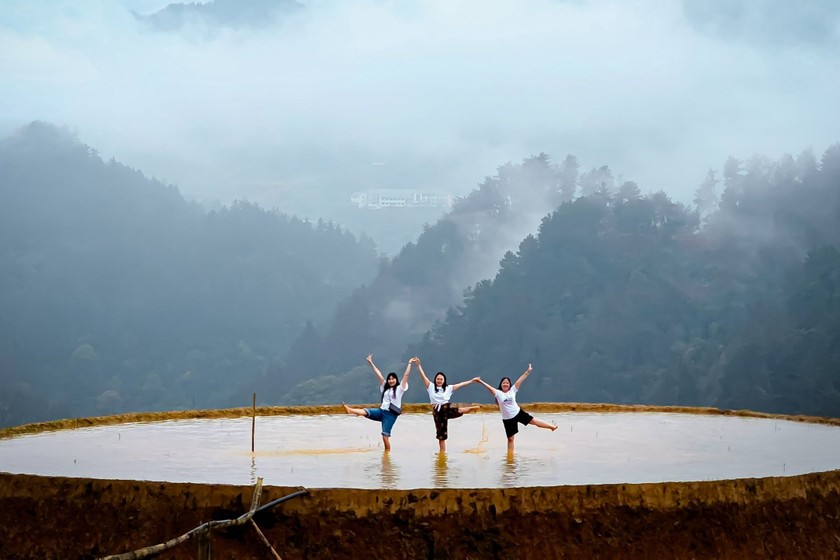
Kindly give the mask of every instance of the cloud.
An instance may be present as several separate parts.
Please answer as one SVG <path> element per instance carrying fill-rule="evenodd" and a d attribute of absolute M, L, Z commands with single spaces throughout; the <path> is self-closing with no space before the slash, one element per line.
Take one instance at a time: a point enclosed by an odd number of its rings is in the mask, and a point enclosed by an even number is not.
<path fill-rule="evenodd" d="M 806 3 L 791 3 L 772 0 L 743 0 L 736 2 L 728 0 L 682 0 L 687 18 L 690 24 L 702 32 L 729 39 L 755 43 L 770 47 L 803 44 L 820 44 L 837 48 L 840 44 L 840 5 L 834 0 L 811 0 Z"/>
<path fill-rule="evenodd" d="M 498 0 L 358 1 L 310 0 L 300 12 L 264 29 L 186 25 L 177 33 L 154 33 L 139 23 L 130 10 L 149 15 L 170 3 L 150 0 L 83 0 L 60 2 L 33 0 L 13 4 L 0 15 L 0 127 L 40 119 L 75 128 L 84 142 L 146 173 L 179 185 L 184 193 L 200 199 L 250 199 L 267 206 L 315 215 L 324 200 L 340 200 L 365 187 L 427 187 L 465 194 L 499 165 L 545 151 L 558 162 L 568 153 L 577 154 L 584 170 L 607 163 L 622 178 L 636 180 L 644 192 L 662 189 L 686 201 L 711 166 L 720 166 L 727 156 L 746 157 L 756 152 L 774 156 L 812 146 L 818 153 L 837 139 L 840 121 L 834 98 L 840 86 L 840 62 L 829 32 L 822 41 L 788 41 L 778 46 L 744 39 L 744 33 L 711 33 L 709 21 L 733 21 L 724 3 L 700 12 L 687 0 L 502 1 Z M 740 14 L 737 29 L 759 29 L 763 20 Z M 808 10 L 790 2 L 786 11 Z"/>

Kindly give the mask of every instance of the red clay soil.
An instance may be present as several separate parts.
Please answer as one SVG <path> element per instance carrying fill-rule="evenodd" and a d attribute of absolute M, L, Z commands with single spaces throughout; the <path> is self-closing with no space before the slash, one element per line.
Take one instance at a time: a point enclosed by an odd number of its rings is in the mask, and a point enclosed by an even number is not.
<path fill-rule="evenodd" d="M 761 559 L 840 559 L 840 470 L 799 476 L 686 483 L 629 484 L 465 490 L 461 489 L 380 490 L 316 489 L 255 516 L 256 523 L 283 560 L 360 558 L 545 559 L 631 558 L 636 559 Z M 0 473 L 0 559 L 94 558 L 131 551 L 173 539 L 210 520 L 233 519 L 249 511 L 253 487 L 61 478 Z M 252 525 L 214 531 L 210 541 L 211 559 L 274 559 Z M 199 558 L 196 538 L 160 554 L 156 558 Z M 300 489 L 295 488 L 265 487 L 259 504 L 264 504 Z M 38 431 L 19 426 L 14 433 Z M 58 429 L 55 425 L 39 425 L 43 429 Z"/>

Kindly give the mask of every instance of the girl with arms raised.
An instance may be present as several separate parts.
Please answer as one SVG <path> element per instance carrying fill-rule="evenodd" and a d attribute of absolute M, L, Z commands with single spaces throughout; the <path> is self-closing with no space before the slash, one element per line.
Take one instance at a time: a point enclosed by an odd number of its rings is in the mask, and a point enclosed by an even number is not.
<path fill-rule="evenodd" d="M 430 382 L 425 373 L 418 357 L 414 357 L 411 361 L 417 364 L 423 382 L 429 394 L 430 401 L 433 406 L 433 417 L 436 429 L 436 437 L 439 443 L 439 449 L 442 453 L 446 451 L 446 441 L 448 437 L 448 420 L 461 417 L 463 415 L 477 410 L 479 406 L 453 407 L 450 402 L 452 395 L 454 391 L 473 382 L 477 382 L 480 378 L 476 377 L 470 380 L 448 386 L 446 375 L 442 372 L 435 373 L 434 382 Z"/>
<path fill-rule="evenodd" d="M 554 431 L 557 426 L 534 418 L 517 404 L 516 395 L 525 379 L 531 374 L 533 368 L 529 362 L 527 369 L 513 385 L 509 377 L 503 377 L 499 384 L 498 388 L 494 388 L 479 378 L 478 380 L 494 397 L 500 409 L 507 437 L 507 447 L 509 455 L 514 452 L 514 438 L 518 431 L 518 424 L 533 425 Z"/>
<path fill-rule="evenodd" d="M 381 405 L 377 408 L 353 408 L 343 403 L 346 413 L 364 417 L 382 423 L 382 438 L 385 451 L 390 451 L 391 447 L 390 443 L 391 431 L 401 411 L 403 395 L 408 388 L 408 380 L 413 361 L 409 360 L 401 382 L 399 381 L 395 372 L 389 372 L 385 378 L 372 360 L 372 354 L 368 354 L 367 360 L 378 380 L 381 393 Z"/>

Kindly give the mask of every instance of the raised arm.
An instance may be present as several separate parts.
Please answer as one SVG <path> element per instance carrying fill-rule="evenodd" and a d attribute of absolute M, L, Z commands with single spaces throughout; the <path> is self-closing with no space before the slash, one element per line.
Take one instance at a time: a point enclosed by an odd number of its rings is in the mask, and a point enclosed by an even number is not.
<path fill-rule="evenodd" d="M 514 384 L 518 392 L 519 389 L 520 391 L 521 385 L 525 379 L 529 376 L 532 371 L 532 365 L 530 362 L 527 369 L 526 370 L 519 378 Z"/>
<path fill-rule="evenodd" d="M 381 372 L 374 363 L 372 359 L 372 354 L 367 355 L 367 361 L 373 370 L 377 377 L 380 385 L 384 384 L 385 380 Z"/>
<path fill-rule="evenodd" d="M 411 359 L 417 364 L 419 372 L 425 388 L 428 390 L 429 384 L 430 386 L 430 381 L 426 375 L 422 367 L 419 357 L 415 357 Z"/>
<path fill-rule="evenodd" d="M 496 393 L 496 389 L 487 383 L 483 381 L 480 377 L 475 377 L 477 378 L 474 378 L 477 382 L 481 384 L 495 397 Z"/>
<path fill-rule="evenodd" d="M 415 358 L 411 358 L 408 362 L 403 376 L 401 384 L 403 391 L 406 391 L 408 387 L 408 380 L 412 367 Z"/>
<path fill-rule="evenodd" d="M 452 385 L 453 391 L 457 390 L 465 386 L 479 381 L 479 377 L 474 377 L 473 379 L 462 382 Z"/>

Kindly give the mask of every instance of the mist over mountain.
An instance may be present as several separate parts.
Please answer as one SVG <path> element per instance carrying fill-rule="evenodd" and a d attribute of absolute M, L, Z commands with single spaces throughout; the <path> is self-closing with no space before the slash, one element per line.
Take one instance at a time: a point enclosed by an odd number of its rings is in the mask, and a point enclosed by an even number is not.
<path fill-rule="evenodd" d="M 261 402 L 291 404 L 376 400 L 363 358 L 372 351 L 383 368 L 392 369 L 417 352 L 432 371 L 443 369 L 453 378 L 512 375 L 531 361 L 538 370 L 531 399 L 705 405 L 807 414 L 840 415 L 840 323 L 840 146 L 834 145 L 818 159 L 808 149 L 796 157 L 728 159 L 696 186 L 693 206 L 676 202 L 663 192 L 645 194 L 635 181 L 617 182 L 606 164 L 583 171 L 573 154 L 555 163 L 546 153 L 503 165 L 391 260 L 378 257 L 374 243 L 324 221 L 315 224 L 243 201 L 210 212 L 183 199 L 178 190 L 112 160 L 107 162 L 70 132 L 34 122 L 0 144 L 0 380 L 3 384 L 0 423 L 129 411 L 237 405 L 257 391 Z M 468 387 L 461 398 L 481 401 L 481 394 Z M 407 400 L 424 400 L 416 391 Z"/>
<path fill-rule="evenodd" d="M 813 0 L 804 5 L 776 2 L 772 0 L 754 0 L 735 2 L 724 0 L 682 0 L 687 20 L 701 32 L 731 40 L 747 42 L 773 48 L 801 45 L 824 45 L 835 49 L 840 47 L 840 4 L 831 0 Z"/>
<path fill-rule="evenodd" d="M 542 221 L 539 234 L 522 242 L 517 253 L 506 255 L 496 279 L 478 284 L 463 303 L 409 352 L 432 356 L 457 371 L 484 373 L 494 379 L 519 372 L 529 361 L 541 364 L 531 390 L 534 399 L 694 405 L 835 416 L 840 412 L 840 204 L 840 145 L 834 144 L 817 163 L 808 151 L 798 158 L 729 160 L 724 164 L 719 209 L 705 216 L 706 225 L 698 230 L 697 213 L 671 203 L 664 194 L 583 197 L 564 205 Z M 705 190 L 698 188 L 698 203 Z"/>
<path fill-rule="evenodd" d="M 342 339 L 379 352 L 380 363 L 397 370 L 408 356 L 419 354 L 430 371 L 443 368 L 454 382 L 480 374 L 494 384 L 503 375 L 514 377 L 533 362 L 538 372 L 529 383 L 530 400 L 638 403 L 749 408 L 771 412 L 840 415 L 840 201 L 840 145 L 833 145 L 818 162 L 809 150 L 796 157 L 727 159 L 720 175 L 713 169 L 695 191 L 695 208 L 674 202 L 663 192 L 644 195 L 634 181 L 613 187 L 607 166 L 575 177 L 571 156 L 557 167 L 545 155 L 504 168 L 464 202 L 485 213 L 480 235 L 459 237 L 454 231 L 458 209 L 423 234 L 415 247 L 408 246 L 372 283 L 376 290 L 359 289 L 340 309 L 328 334 L 306 328 L 288 357 L 295 372 L 303 363 L 324 364 L 333 348 L 350 358 L 353 347 L 341 346 Z M 506 220 L 516 221 L 520 199 L 551 194 L 562 205 L 541 220 L 540 229 L 503 257 L 499 271 L 466 291 L 463 302 L 445 311 L 429 303 L 415 283 L 425 282 L 438 295 L 456 267 L 493 251 L 479 250 L 481 234 L 491 237 L 504 230 Z M 365 402 L 375 397 L 363 388 L 371 375 L 361 365 L 343 371 L 336 361 L 331 375 L 302 382 L 279 398 L 286 402 L 331 402 L 340 397 Z M 425 316 L 402 304 L 407 324 L 435 325 L 415 344 L 416 334 L 399 326 L 386 310 L 408 292 Z M 487 400 L 480 388 L 465 388 L 458 398 Z M 271 376 L 287 385 L 297 381 L 280 367 Z M 520 183 L 501 179 L 518 175 L 528 177 Z M 503 190 L 499 185 L 516 185 L 519 189 Z M 425 400 L 418 391 L 409 399 Z"/>
<path fill-rule="evenodd" d="M 311 0 L 290 1 L 250 0 L 194 3 L 165 0 L 33 0 L 6 5 L 0 12 L 0 48 L 11 56 L 0 57 L 0 135 L 36 119 L 72 128 L 86 144 L 177 187 L 185 198 L 208 205 L 244 199 L 315 221 L 320 218 L 360 230 L 344 221 L 352 192 L 374 188 L 440 190 L 464 197 L 496 166 L 543 152 L 559 157 L 573 151 L 585 170 L 608 162 L 618 183 L 629 177 L 651 191 L 663 190 L 676 201 L 691 203 L 689 179 L 730 155 L 795 153 L 810 145 L 819 154 L 835 141 L 840 117 L 832 108 L 840 85 L 836 2 L 645 0 L 408 1 L 402 2 Z M 135 16 L 173 18 L 173 31 L 158 32 Z M 414 226 L 413 239 L 438 216 L 400 216 Z"/>
<path fill-rule="evenodd" d="M 304 7 L 293 0 L 214 0 L 206 3 L 171 3 L 164 8 L 148 15 L 135 14 L 138 19 L 150 27 L 158 31 L 178 31 L 189 24 L 210 27 L 249 28 L 272 27 L 283 16 L 294 14 Z"/>
<path fill-rule="evenodd" d="M 371 239 L 357 239 L 331 222 L 312 223 L 241 201 L 212 213 L 184 200 L 176 187 L 161 183 L 112 160 L 107 162 L 69 133 L 47 124 L 34 122 L 0 144 L 0 368 L 4 389 L 0 403 L 0 423 L 134 410 L 221 406 L 228 403 L 238 379 L 260 374 L 269 363 L 286 350 L 306 321 L 326 321 L 340 300 L 376 273 L 378 257 Z"/>
<path fill-rule="evenodd" d="M 146 409 L 238 404 L 256 389 L 266 403 L 371 401 L 363 356 L 372 351 L 386 368 L 419 351 L 430 368 L 509 373 L 532 360 L 548 372 L 538 394 L 555 399 L 690 402 L 790 411 L 834 411 L 834 251 L 836 247 L 835 148 L 840 121 L 835 99 L 840 87 L 840 11 L 836 2 L 637 0 L 416 1 L 252 0 L 192 3 L 167 0 L 32 0 L 5 4 L 0 15 L 0 139 L 0 241 L 0 384 L 0 422 Z M 398 207 L 400 201 L 432 193 L 452 195 L 453 205 Z M 355 205 L 354 196 L 377 191 L 396 192 L 391 205 Z"/>
<path fill-rule="evenodd" d="M 285 402 L 294 397 L 283 389 L 318 372 L 333 373 L 346 371 L 358 363 L 358 357 L 372 351 L 384 363 L 397 359 L 407 344 L 421 336 L 452 307 L 462 302 L 463 292 L 477 282 L 495 275 L 500 258 L 524 237 L 535 231 L 540 219 L 560 202 L 573 196 L 579 175 L 577 158 L 569 155 L 560 166 L 555 166 L 546 154 L 538 154 L 518 164 L 508 163 L 499 167 L 495 175 L 487 178 L 469 195 L 457 201 L 453 209 L 433 225 L 427 226 L 416 242 L 407 244 L 391 261 L 383 263 L 376 278 L 369 284 L 357 289 L 349 299 L 341 304 L 330 326 L 324 329 L 307 328 L 292 348 L 284 363 L 268 373 L 266 382 L 272 387 L 270 395 Z M 609 169 L 603 166 L 601 173 L 609 174 Z"/>

